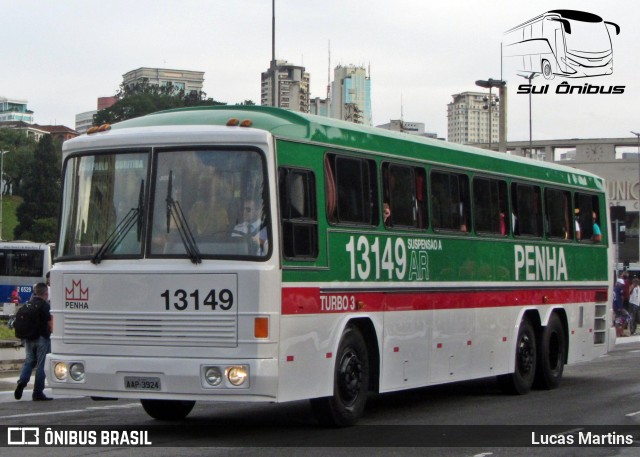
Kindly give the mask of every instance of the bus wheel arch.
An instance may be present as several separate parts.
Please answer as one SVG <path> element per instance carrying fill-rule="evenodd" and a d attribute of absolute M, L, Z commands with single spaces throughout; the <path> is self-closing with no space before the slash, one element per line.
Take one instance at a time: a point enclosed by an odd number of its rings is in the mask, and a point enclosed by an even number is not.
<path fill-rule="evenodd" d="M 326 397 L 311 399 L 312 410 L 319 423 L 324 426 L 341 427 L 355 425 L 363 413 L 369 389 L 371 377 L 371 357 L 368 343 L 363 334 L 368 331 L 366 326 L 362 327 L 359 323 L 349 322 L 342 332 L 335 359 L 333 382 L 333 395 Z"/>
<path fill-rule="evenodd" d="M 563 310 L 556 310 L 550 316 L 546 326 L 540 328 L 538 335 L 538 342 L 535 387 L 548 390 L 554 389 L 558 387 L 562 378 L 564 368 L 568 355 L 568 329 L 566 315 Z"/>
<path fill-rule="evenodd" d="M 153 418 L 159 420 L 182 420 L 189 414 L 195 405 L 195 401 L 177 400 L 166 400 L 142 399 L 140 401 L 146 413 Z"/>
<path fill-rule="evenodd" d="M 519 325 L 516 339 L 514 372 L 498 376 L 498 383 L 503 391 L 510 394 L 523 395 L 529 392 L 533 386 L 536 372 L 537 357 L 536 328 L 539 328 L 539 316 L 537 312 L 533 310 L 524 314 L 521 319 Z"/>

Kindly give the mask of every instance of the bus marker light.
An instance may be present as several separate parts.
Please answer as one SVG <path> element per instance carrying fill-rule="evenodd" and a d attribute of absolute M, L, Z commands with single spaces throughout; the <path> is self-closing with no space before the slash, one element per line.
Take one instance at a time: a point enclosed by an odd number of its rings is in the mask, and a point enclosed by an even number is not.
<path fill-rule="evenodd" d="M 77 382 L 83 382 L 85 379 L 85 372 L 84 365 L 81 363 L 72 363 L 69 368 L 69 374 L 72 380 L 73 380 Z"/>
<path fill-rule="evenodd" d="M 244 119 L 240 124 L 240 127 L 251 127 L 252 125 L 252 121 L 248 119 Z"/>
<path fill-rule="evenodd" d="M 248 377 L 248 371 L 246 366 L 230 366 L 232 367 L 227 367 L 226 372 L 226 376 L 230 383 L 235 386 L 240 386 L 245 382 Z"/>
<path fill-rule="evenodd" d="M 398 348 L 400 347 L 394 347 L 393 350 L 394 353 L 398 353 L 400 349 Z"/>
<path fill-rule="evenodd" d="M 68 368 L 65 362 L 57 362 L 54 366 L 54 374 L 57 380 L 61 381 L 65 381 L 67 379 L 68 373 Z"/>
<path fill-rule="evenodd" d="M 207 367 L 204 374 L 205 380 L 208 384 L 214 387 L 220 385 L 223 379 L 222 373 L 219 367 Z"/>
<path fill-rule="evenodd" d="M 288 362 L 293 362 L 294 360 L 294 356 L 290 356 L 292 355 L 288 356 L 287 355 L 286 360 Z"/>
<path fill-rule="evenodd" d="M 104 123 L 106 124 L 102 124 L 98 129 L 98 132 L 102 132 L 107 131 L 111 129 L 111 125 L 107 123 Z"/>
<path fill-rule="evenodd" d="M 437 346 L 438 349 L 440 349 L 444 346 L 443 345 L 442 343 L 438 343 Z"/>
<path fill-rule="evenodd" d="M 238 126 L 240 121 L 236 118 L 231 118 L 227 121 L 226 126 Z"/>
<path fill-rule="evenodd" d="M 325 357 L 328 359 L 332 358 L 332 354 L 333 353 L 329 352 L 327 353 L 326 353 Z"/>
<path fill-rule="evenodd" d="M 256 317 L 254 320 L 254 338 L 260 338 L 264 339 L 269 337 L 269 319 L 266 317 Z"/>

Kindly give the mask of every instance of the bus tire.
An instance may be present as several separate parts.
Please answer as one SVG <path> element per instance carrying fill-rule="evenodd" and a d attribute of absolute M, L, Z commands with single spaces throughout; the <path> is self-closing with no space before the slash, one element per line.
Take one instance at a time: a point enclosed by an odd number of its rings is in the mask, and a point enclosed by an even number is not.
<path fill-rule="evenodd" d="M 369 385 L 370 377 L 369 358 L 366 343 L 360 331 L 355 326 L 347 326 L 342 336 L 337 353 L 334 374 L 333 396 L 327 397 L 312 399 L 311 404 L 314 415 L 321 425 L 333 427 L 343 427 L 355 425 L 362 414 L 365 407 Z"/>
<path fill-rule="evenodd" d="M 545 59 L 546 60 L 542 60 L 541 67 L 542 73 L 545 79 L 550 80 L 554 78 L 553 69 L 549 61 Z"/>
<path fill-rule="evenodd" d="M 515 365 L 515 369 L 513 373 L 499 376 L 498 381 L 503 391 L 510 394 L 521 395 L 528 393 L 531 389 L 535 380 L 537 356 L 536 337 L 535 332 L 533 327 L 527 318 L 523 318 L 520 324 L 516 344 Z"/>
<path fill-rule="evenodd" d="M 535 387 L 548 390 L 558 388 L 563 374 L 566 346 L 566 336 L 562 324 L 558 315 L 554 313 L 551 316 L 547 325 L 543 329 L 538 350 L 538 355 L 536 367 L 536 371 Z"/>
<path fill-rule="evenodd" d="M 142 399 L 140 401 L 146 413 L 154 419 L 166 421 L 175 420 L 182 420 L 189 414 L 195 405 L 195 401 L 171 400 L 152 400 Z"/>

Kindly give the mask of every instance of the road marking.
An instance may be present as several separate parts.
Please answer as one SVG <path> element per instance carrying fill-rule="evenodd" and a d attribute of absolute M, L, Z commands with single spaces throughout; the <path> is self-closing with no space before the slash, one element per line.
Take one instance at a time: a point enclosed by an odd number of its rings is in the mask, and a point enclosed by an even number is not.
<path fill-rule="evenodd" d="M 637 411 L 632 413 L 626 414 L 626 417 L 632 417 L 640 414 L 640 411 Z"/>
<path fill-rule="evenodd" d="M 489 456 L 494 454 L 491 452 L 484 452 L 486 453 L 482 453 L 474 455 L 473 457 L 484 457 Z"/>
<path fill-rule="evenodd" d="M 127 403 L 129 404 L 117 405 L 112 405 L 97 407 L 89 407 L 82 409 L 55 411 L 42 412 L 19 414 L 16 415 L 0 416 L 0 420 L 3 419 L 11 419 L 28 417 L 47 416 L 55 415 L 60 414 L 68 414 L 88 412 L 98 411 L 102 410 L 121 409 L 128 409 L 141 406 L 140 403 Z"/>

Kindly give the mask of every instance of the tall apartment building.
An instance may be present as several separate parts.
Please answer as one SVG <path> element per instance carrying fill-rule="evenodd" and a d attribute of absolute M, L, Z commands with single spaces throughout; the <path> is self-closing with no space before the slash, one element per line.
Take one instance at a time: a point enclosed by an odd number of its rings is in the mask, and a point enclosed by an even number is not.
<path fill-rule="evenodd" d="M 171 83 L 176 90 L 183 90 L 187 93 L 194 91 L 201 91 L 203 87 L 204 77 L 204 72 L 196 71 L 155 68 L 143 67 L 130 71 L 123 75 L 123 84 L 127 85 L 138 82 L 142 82 L 145 78 L 149 84 L 163 86 Z"/>
<path fill-rule="evenodd" d="M 21 121 L 31 125 L 34 121 L 33 112 L 27 108 L 27 101 L 9 98 L 0 96 L 0 122 L 6 122 Z"/>
<path fill-rule="evenodd" d="M 276 96 L 276 106 L 294 111 L 306 113 L 310 113 L 310 78 L 309 73 L 305 71 L 305 67 L 293 65 L 285 60 L 276 60 L 277 81 Z M 261 105 L 266 106 L 273 106 L 274 96 L 272 69 L 266 71 L 261 73 Z"/>
<path fill-rule="evenodd" d="M 464 92 L 452 95 L 453 101 L 447 105 L 448 129 L 448 141 L 461 144 L 490 143 L 497 144 L 499 140 L 499 109 L 496 96 L 492 95 L 489 101 L 489 93 L 473 92 Z M 489 116 L 491 112 L 491 126 L 489 126 Z M 488 137 L 491 130 L 491 139 Z"/>
<path fill-rule="evenodd" d="M 331 85 L 330 117 L 350 121 L 356 123 L 367 125 L 372 125 L 371 102 L 371 82 L 366 70 L 364 67 L 351 66 L 340 66 L 335 67 L 334 74 L 334 80 Z"/>

